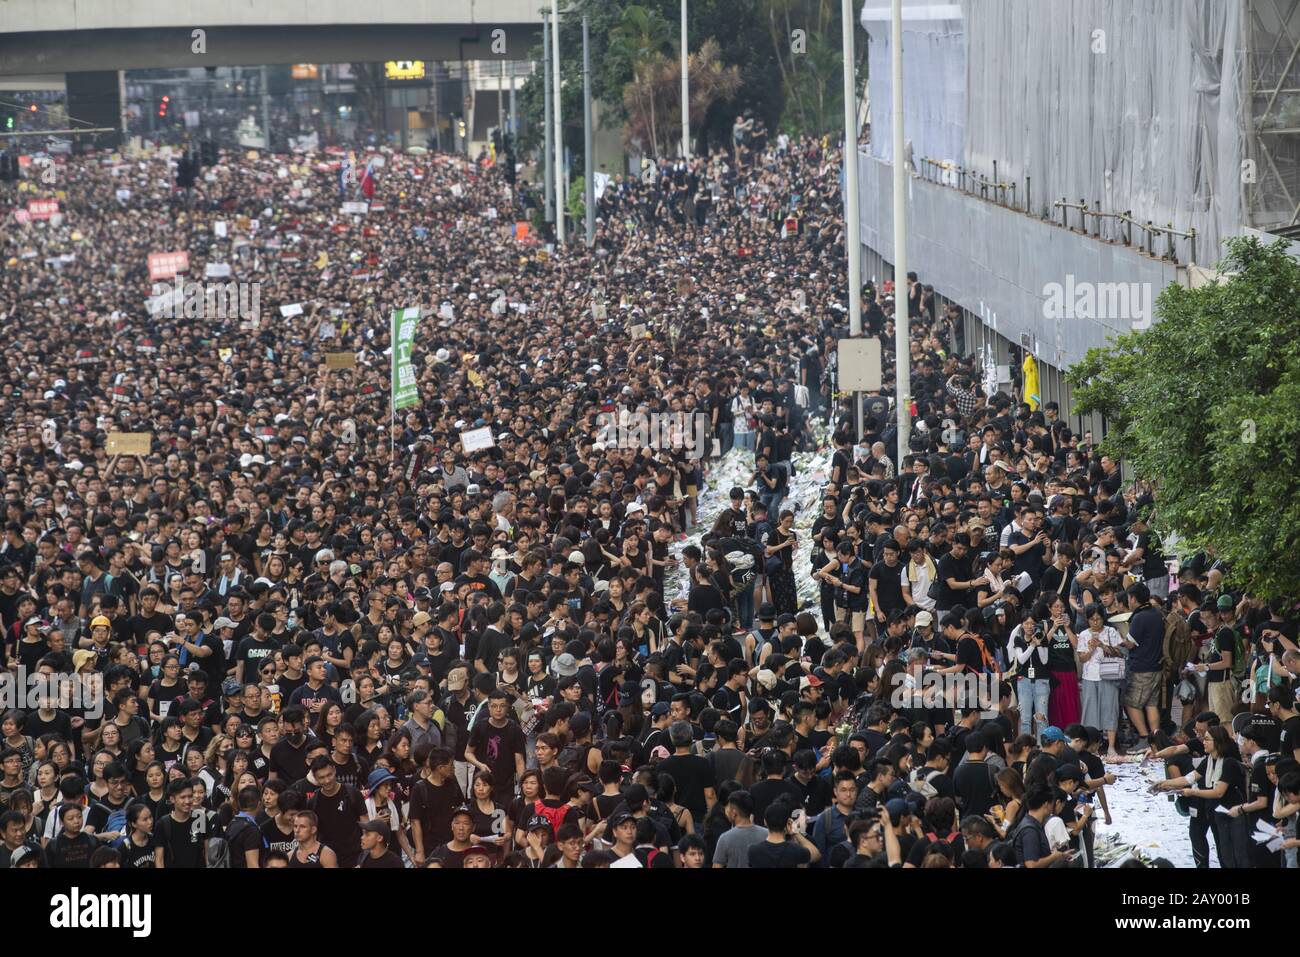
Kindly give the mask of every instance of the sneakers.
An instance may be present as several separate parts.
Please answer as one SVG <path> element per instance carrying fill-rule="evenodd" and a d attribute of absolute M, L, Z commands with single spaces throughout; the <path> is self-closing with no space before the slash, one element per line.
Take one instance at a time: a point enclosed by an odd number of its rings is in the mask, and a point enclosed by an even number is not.
<path fill-rule="evenodd" d="M 1149 751 L 1150 746 L 1146 737 L 1140 737 L 1129 748 L 1126 753 L 1130 755 L 1137 755 L 1144 754 Z"/>

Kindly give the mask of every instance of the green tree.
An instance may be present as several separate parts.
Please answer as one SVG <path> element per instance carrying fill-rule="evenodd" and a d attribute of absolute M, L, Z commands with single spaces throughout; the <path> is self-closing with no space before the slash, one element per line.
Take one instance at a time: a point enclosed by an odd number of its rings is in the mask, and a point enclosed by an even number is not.
<path fill-rule="evenodd" d="M 1148 330 L 1125 335 L 1107 347 L 1092 350 L 1068 375 L 1080 413 L 1105 414 L 1111 426 L 1102 450 L 1127 461 L 1137 474 L 1156 485 L 1156 529 L 1176 532 L 1190 548 L 1209 548 L 1230 567 L 1233 586 L 1269 597 L 1300 593 L 1300 471 L 1296 471 L 1300 437 L 1300 264 L 1288 255 L 1283 241 L 1265 247 L 1254 238 L 1228 240 L 1228 254 L 1220 267 L 1227 281 L 1193 290 L 1174 284 L 1161 293 L 1155 309 L 1161 321 Z"/>
<path fill-rule="evenodd" d="M 632 80 L 624 89 L 623 101 L 629 115 L 636 117 L 634 137 L 643 128 L 648 134 L 648 144 L 641 136 L 643 149 L 648 148 L 651 156 L 658 157 L 660 153 L 660 139 L 657 119 L 655 74 L 659 72 L 667 59 L 666 53 L 671 47 L 671 30 L 663 16 L 656 10 L 638 5 L 632 5 L 625 8 L 620 22 L 611 36 L 610 47 L 612 52 L 630 62 L 632 71 Z"/>

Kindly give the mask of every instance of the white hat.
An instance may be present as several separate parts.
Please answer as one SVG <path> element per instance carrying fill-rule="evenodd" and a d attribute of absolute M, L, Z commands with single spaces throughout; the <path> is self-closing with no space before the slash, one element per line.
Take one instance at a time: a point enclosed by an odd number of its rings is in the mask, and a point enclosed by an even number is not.
<path fill-rule="evenodd" d="M 917 627 L 924 627 L 931 626 L 933 622 L 933 617 L 930 612 L 922 610 L 916 616 L 915 623 Z"/>
<path fill-rule="evenodd" d="M 450 352 L 445 348 L 439 348 L 434 354 L 436 360 L 440 362 L 447 362 L 450 357 Z"/>

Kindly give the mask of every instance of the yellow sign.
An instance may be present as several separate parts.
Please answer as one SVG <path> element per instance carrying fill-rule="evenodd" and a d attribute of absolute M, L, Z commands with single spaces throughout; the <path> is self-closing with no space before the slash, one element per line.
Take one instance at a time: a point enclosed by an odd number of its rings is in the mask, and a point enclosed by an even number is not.
<path fill-rule="evenodd" d="M 348 352 L 325 352 L 326 366 L 330 369 L 347 369 L 356 367 L 356 359 L 355 354 Z"/>
<path fill-rule="evenodd" d="M 422 79 L 425 75 L 425 61 L 386 61 L 385 66 L 385 75 L 388 80 L 405 80 Z"/>
<path fill-rule="evenodd" d="M 142 456 L 150 454 L 151 450 L 152 433 L 133 433 L 111 432 L 107 435 L 106 450 L 109 455 L 129 455 Z"/>
<path fill-rule="evenodd" d="M 328 266 L 329 260 L 327 252 L 321 252 L 314 265 L 314 268 L 323 269 Z"/>
<path fill-rule="evenodd" d="M 313 80 L 318 78 L 318 68 L 316 64 L 306 63 L 308 64 L 292 64 L 291 69 L 291 79 L 309 79 Z"/>

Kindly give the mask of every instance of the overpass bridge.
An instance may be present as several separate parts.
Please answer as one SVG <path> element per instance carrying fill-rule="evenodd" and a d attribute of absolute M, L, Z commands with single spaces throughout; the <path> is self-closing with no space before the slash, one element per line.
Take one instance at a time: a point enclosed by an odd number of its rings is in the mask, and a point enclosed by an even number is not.
<path fill-rule="evenodd" d="M 527 60 L 530 50 L 541 42 L 542 0 L 201 0 L 0 0 L 0 90 L 65 90 L 69 114 L 102 128 L 125 126 L 123 74 L 128 70 L 177 69 L 422 60 L 428 62 L 500 62 Z"/>
<path fill-rule="evenodd" d="M 542 0 L 221 0 L 0 0 L 0 77 L 121 70 L 415 59 L 430 61 L 479 60 L 522 60 L 540 39 Z M 202 30 L 202 45 L 195 39 L 195 30 Z"/>

